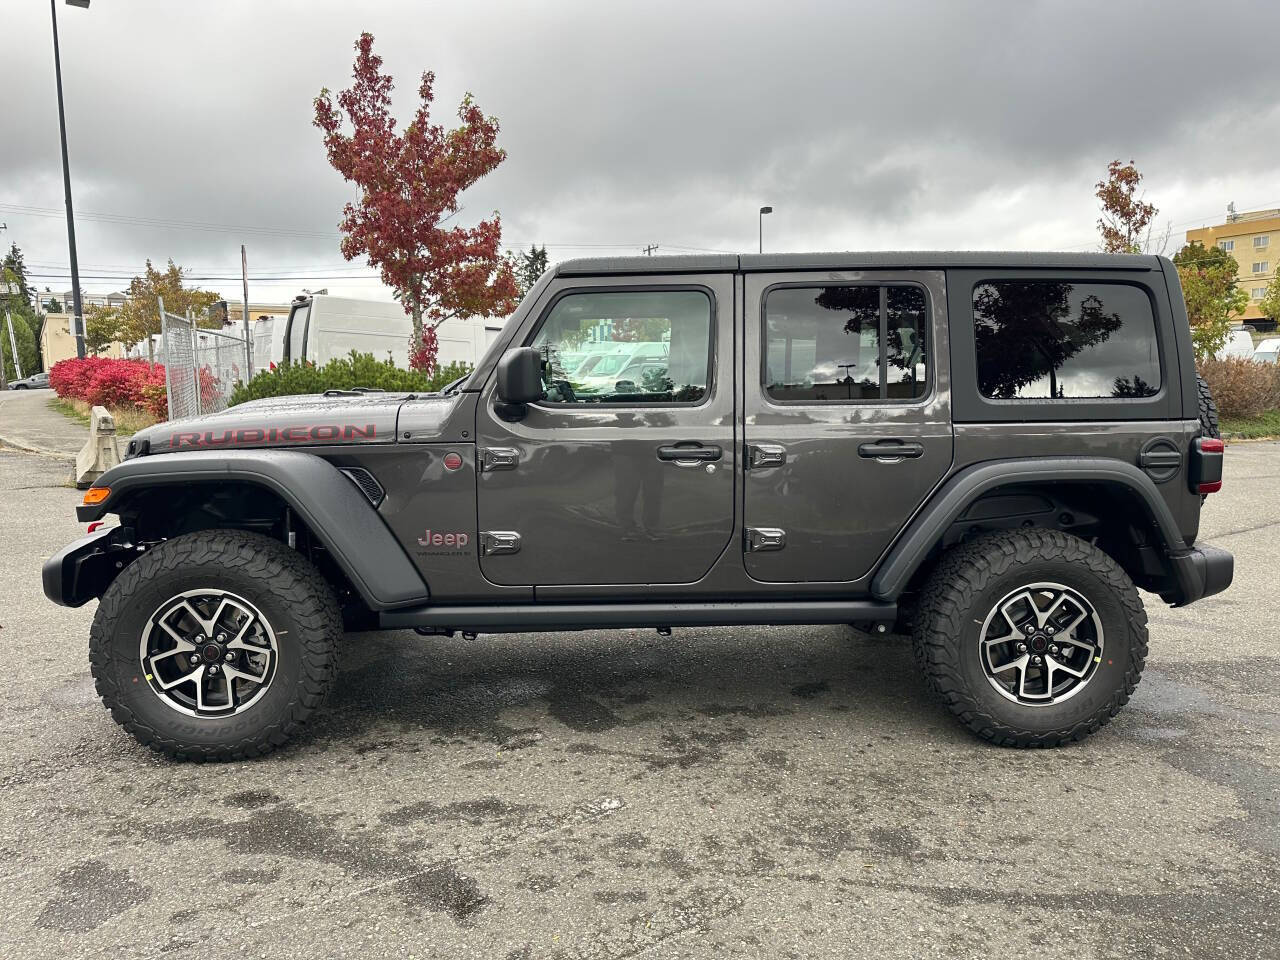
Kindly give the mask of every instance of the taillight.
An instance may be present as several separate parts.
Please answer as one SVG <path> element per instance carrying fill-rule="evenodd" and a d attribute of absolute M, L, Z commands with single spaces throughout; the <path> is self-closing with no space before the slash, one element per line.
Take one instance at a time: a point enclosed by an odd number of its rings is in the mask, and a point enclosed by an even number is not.
<path fill-rule="evenodd" d="M 1193 440 L 1193 453 L 1190 461 L 1189 482 L 1192 491 L 1198 494 L 1207 494 L 1220 491 L 1222 486 L 1224 443 L 1220 438 L 1200 437 Z"/>

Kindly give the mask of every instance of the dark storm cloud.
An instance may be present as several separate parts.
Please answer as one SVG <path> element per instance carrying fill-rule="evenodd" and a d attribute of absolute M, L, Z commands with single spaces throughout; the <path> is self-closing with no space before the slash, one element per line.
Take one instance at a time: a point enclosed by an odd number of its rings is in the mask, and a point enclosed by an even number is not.
<path fill-rule="evenodd" d="M 556 257 L 611 251 L 594 243 L 740 250 L 754 246 L 757 206 L 774 204 L 766 235 L 774 249 L 921 247 L 1086 247 L 1094 241 L 1092 185 L 1112 157 L 1136 158 L 1165 221 L 1214 217 L 1231 198 L 1242 208 L 1280 200 L 1280 98 L 1265 81 L 1242 87 L 1211 79 L 1263 69 L 1245 55 L 1237 22 L 1256 36 L 1276 35 L 1280 14 L 1276 4 L 935 2 L 887 4 L 603 3 L 154 3 L 96 0 L 90 10 L 59 9 L 77 208 L 142 217 L 247 225 L 282 232 L 280 236 L 83 221 L 79 225 L 85 274 L 170 256 L 201 268 L 232 268 L 243 240 L 259 272 L 306 266 L 341 287 L 338 250 L 334 226 L 350 190 L 325 163 L 309 104 L 320 87 L 346 85 L 356 34 L 370 29 L 408 111 L 419 71 L 438 72 L 437 117 L 450 117 L 464 89 L 501 120 L 508 162 L 466 197 L 463 219 L 501 210 L 509 243 L 551 242 Z M 47 7 L 7 3 L 5 76 L 7 133 L 0 147 L 0 203 L 58 209 L 61 200 Z M 38 264 L 66 264 L 61 221 L 0 210 L 9 233 Z M 255 287 L 284 297 L 319 280 Z"/>

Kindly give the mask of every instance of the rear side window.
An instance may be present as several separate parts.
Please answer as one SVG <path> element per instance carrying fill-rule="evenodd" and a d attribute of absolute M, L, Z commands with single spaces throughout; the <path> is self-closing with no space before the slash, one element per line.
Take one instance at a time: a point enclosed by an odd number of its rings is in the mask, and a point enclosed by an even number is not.
<path fill-rule="evenodd" d="M 779 287 L 768 292 L 764 306 L 766 337 L 764 387 L 770 399 L 786 402 L 840 402 L 910 400 L 923 397 L 927 391 L 927 351 L 926 298 L 922 289 L 912 285 L 844 285 L 816 287 Z"/>
<path fill-rule="evenodd" d="M 974 287 L 973 304 L 978 382 L 981 395 L 993 399 L 1133 398 L 1154 396 L 1160 389 L 1161 374 L 1154 318 L 1149 297 L 1140 287 L 1116 283 L 1079 283 L 1045 280 L 1004 280 L 979 283 Z"/>

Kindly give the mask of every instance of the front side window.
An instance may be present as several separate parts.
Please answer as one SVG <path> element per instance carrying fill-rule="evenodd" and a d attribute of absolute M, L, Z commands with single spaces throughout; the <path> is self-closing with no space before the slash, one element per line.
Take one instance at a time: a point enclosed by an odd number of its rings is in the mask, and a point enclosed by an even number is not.
<path fill-rule="evenodd" d="M 557 300 L 531 343 L 543 356 L 544 402 L 555 403 L 697 403 L 706 396 L 710 372 L 712 307 L 709 295 L 701 290 L 669 290 L 661 291 L 620 291 L 571 293 Z"/>
<path fill-rule="evenodd" d="M 770 399 L 787 402 L 819 402 L 909 400 L 923 397 L 927 391 L 927 343 L 926 300 L 923 290 L 913 285 L 848 285 L 840 286 L 776 288 L 768 293 L 764 306 L 766 337 L 764 387 Z"/>
<path fill-rule="evenodd" d="M 1154 396 L 1162 383 L 1154 320 L 1150 300 L 1141 288 L 1130 285 L 1037 280 L 1021 281 L 1000 280 L 978 284 L 972 292 L 979 392 L 990 400 L 1141 397 Z"/>

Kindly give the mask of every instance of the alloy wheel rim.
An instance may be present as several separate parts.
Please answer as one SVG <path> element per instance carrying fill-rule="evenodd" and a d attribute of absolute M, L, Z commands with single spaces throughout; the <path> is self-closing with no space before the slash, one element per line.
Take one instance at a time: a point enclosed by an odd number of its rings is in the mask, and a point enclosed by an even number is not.
<path fill-rule="evenodd" d="M 1037 582 L 1013 589 L 994 605 L 983 622 L 979 638 L 979 655 L 988 683 L 1005 698 L 1022 705 L 1043 706 L 1064 702 L 1089 684 L 1100 664 L 1105 640 L 1102 624 L 1095 607 L 1078 591 L 1059 583 Z"/>
<path fill-rule="evenodd" d="M 275 676 L 278 657 L 277 637 L 268 620 L 253 604 L 236 594 L 216 588 L 201 588 L 180 593 L 161 604 L 149 619 L 140 637 L 139 660 L 150 688 L 169 707 L 185 715 L 206 718 L 231 717 L 251 707 L 265 694 Z"/>

